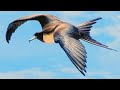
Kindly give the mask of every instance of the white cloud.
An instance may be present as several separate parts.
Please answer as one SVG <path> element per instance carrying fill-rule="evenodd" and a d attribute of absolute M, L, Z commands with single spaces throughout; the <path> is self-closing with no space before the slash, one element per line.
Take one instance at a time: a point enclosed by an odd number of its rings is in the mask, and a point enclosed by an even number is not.
<path fill-rule="evenodd" d="M 90 71 L 92 72 L 88 72 L 88 75 L 87 73 L 86 78 L 94 79 L 98 78 L 96 79 L 119 79 L 120 77 L 120 75 L 116 75 L 108 71 L 98 71 L 100 72 L 96 71 Z"/>
<path fill-rule="evenodd" d="M 114 41 L 109 43 L 108 45 L 114 47 L 118 48 L 119 46 L 120 40 L 120 24 L 117 24 L 106 28 L 108 35 L 109 35 L 115 38 L 115 40 Z M 120 49 L 120 48 L 119 48 L 119 49 Z"/>
<path fill-rule="evenodd" d="M 116 75 L 111 73 L 112 72 L 106 71 L 98 71 L 96 70 L 92 71 L 88 71 L 86 74 L 86 76 L 83 76 L 77 69 L 68 67 L 63 67 L 65 68 L 62 68 L 59 70 L 65 74 L 70 74 L 74 75 L 74 78 L 78 79 L 76 78 L 81 79 L 116 79 L 120 78 L 120 75 Z"/>
<path fill-rule="evenodd" d="M 109 76 L 109 74 L 104 76 L 106 79 L 120 79 L 120 75 L 114 75 L 110 74 Z"/>
<path fill-rule="evenodd" d="M 110 72 L 102 71 L 97 72 L 99 71 L 91 71 L 87 73 L 88 76 L 92 76 L 99 75 L 105 75 L 112 74 Z"/>
<path fill-rule="evenodd" d="M 78 69 L 67 67 L 63 68 L 61 68 L 60 71 L 66 73 L 80 73 L 76 70 Z"/>
<path fill-rule="evenodd" d="M 0 72 L 0 79 L 47 79 L 54 78 L 54 74 L 55 75 L 53 72 L 45 71 L 40 70 L 40 68 L 33 68 L 31 69 L 24 70 L 18 71 L 14 71 L 4 72 Z"/>
<path fill-rule="evenodd" d="M 89 70 L 91 71 L 86 71 L 88 72 L 84 74 L 87 76 L 83 76 L 77 69 L 69 67 L 63 67 L 65 68 L 61 68 L 60 71 L 65 74 L 66 74 L 70 75 L 68 74 L 74 75 L 74 78 L 79 79 L 119 79 L 120 77 L 120 75 L 114 73 L 109 71 L 103 70 L 105 71 L 101 71 L 95 70 L 93 71 Z M 69 76 L 69 78 L 70 78 L 70 77 Z"/>

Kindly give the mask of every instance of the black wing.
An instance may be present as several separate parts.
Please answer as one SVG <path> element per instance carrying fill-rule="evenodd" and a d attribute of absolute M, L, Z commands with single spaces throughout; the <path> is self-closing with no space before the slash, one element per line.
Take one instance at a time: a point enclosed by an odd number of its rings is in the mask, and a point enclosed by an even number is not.
<path fill-rule="evenodd" d="M 52 15 L 48 15 L 47 13 L 46 15 L 40 14 L 36 14 L 38 15 L 34 15 L 26 16 L 22 18 L 16 20 L 9 24 L 9 25 L 7 29 L 6 36 L 6 40 L 9 44 L 9 40 L 11 39 L 12 33 L 14 33 L 17 28 L 26 22 L 30 20 L 35 20 L 39 21 L 43 29 L 44 26 L 50 22 L 56 20 L 60 20 L 58 18 Z"/>

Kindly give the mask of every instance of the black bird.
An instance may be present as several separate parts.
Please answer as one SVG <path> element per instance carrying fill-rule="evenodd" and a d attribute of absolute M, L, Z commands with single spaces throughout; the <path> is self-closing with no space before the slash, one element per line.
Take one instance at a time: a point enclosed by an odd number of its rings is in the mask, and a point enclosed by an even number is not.
<path fill-rule="evenodd" d="M 37 14 L 33 15 L 27 16 L 16 20 L 9 24 L 8 29 L 7 27 L 6 37 L 6 41 L 9 43 L 10 40 L 12 35 L 19 26 L 30 20 L 38 20 L 42 27 L 42 31 L 40 32 L 35 33 L 33 38 L 29 40 L 29 42 L 35 39 L 37 39 L 45 43 L 58 43 L 65 52 L 71 61 L 80 72 L 85 76 L 86 68 L 87 67 L 86 64 L 87 53 L 84 46 L 80 41 L 81 40 L 83 40 L 89 43 L 105 48 L 111 50 L 118 51 L 113 49 L 112 49 L 105 45 L 100 43 L 93 39 L 90 35 L 90 31 L 92 27 L 92 25 L 96 23 L 96 21 L 102 19 L 101 17 L 94 19 L 84 23 L 77 26 L 75 26 L 69 23 L 65 22 L 61 20 L 55 16 L 47 14 Z"/>

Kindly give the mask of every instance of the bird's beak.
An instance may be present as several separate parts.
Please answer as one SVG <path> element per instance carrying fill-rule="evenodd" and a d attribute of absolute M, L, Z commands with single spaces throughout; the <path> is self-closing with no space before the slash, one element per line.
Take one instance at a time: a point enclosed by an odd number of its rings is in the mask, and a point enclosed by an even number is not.
<path fill-rule="evenodd" d="M 29 38 L 29 43 L 33 40 L 37 38 L 38 37 L 34 36 L 30 39 Z"/>

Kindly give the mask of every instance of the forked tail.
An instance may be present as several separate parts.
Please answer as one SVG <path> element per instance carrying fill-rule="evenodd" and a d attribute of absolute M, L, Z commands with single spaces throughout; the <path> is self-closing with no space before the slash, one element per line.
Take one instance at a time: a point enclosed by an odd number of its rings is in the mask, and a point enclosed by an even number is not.
<path fill-rule="evenodd" d="M 77 26 L 78 30 L 79 28 L 79 33 L 81 34 L 81 38 L 80 39 L 92 44 L 97 45 L 95 46 L 99 46 L 110 50 L 118 51 L 117 50 L 110 48 L 107 46 L 99 42 L 98 42 L 91 37 L 90 35 L 90 31 L 92 27 L 92 25 L 96 23 L 96 21 L 101 19 L 103 19 L 99 17 L 99 18 L 94 19 L 89 21 Z"/>

